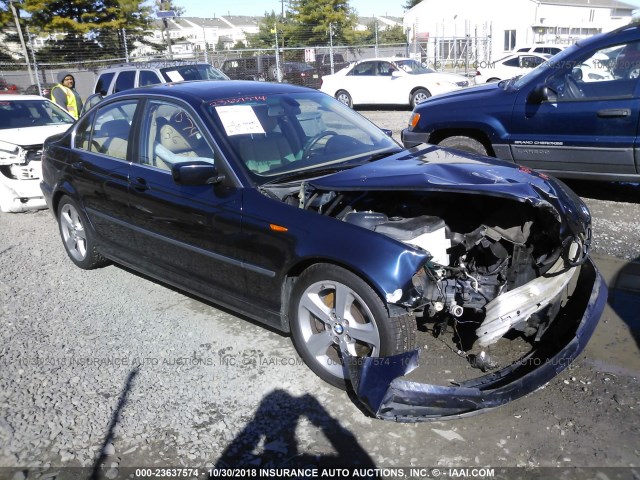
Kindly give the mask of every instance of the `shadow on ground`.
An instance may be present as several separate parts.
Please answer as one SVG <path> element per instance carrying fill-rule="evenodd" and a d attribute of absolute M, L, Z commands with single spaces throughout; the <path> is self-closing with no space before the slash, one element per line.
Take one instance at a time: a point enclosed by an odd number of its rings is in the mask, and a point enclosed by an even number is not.
<path fill-rule="evenodd" d="M 223 452 L 216 465 L 217 468 L 241 467 L 246 468 L 336 468 L 347 467 L 369 469 L 376 468 L 373 460 L 360 445 L 353 433 L 342 426 L 339 421 L 330 415 L 313 395 L 306 394 L 300 397 L 295 397 L 282 390 L 275 390 L 264 397 L 253 418 Z M 302 452 L 297 435 L 298 424 L 305 419 L 316 427 L 315 431 L 311 428 L 312 442 L 317 452 Z"/>

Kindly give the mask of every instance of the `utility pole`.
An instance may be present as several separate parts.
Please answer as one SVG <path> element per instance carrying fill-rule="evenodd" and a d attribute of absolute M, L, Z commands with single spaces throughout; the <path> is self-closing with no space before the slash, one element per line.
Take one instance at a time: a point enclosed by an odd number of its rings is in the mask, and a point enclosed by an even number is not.
<path fill-rule="evenodd" d="M 330 23 L 329 26 L 330 46 L 330 64 L 331 74 L 334 74 L 334 67 L 333 46 L 333 23 Z"/>
<path fill-rule="evenodd" d="M 9 4 L 13 15 L 15 20 L 16 28 L 18 33 L 22 48 L 23 53 L 27 67 L 30 79 L 30 83 L 34 84 L 34 79 L 33 74 L 30 63 L 28 51 L 25 43 L 20 24 L 18 15 L 15 8 L 13 4 L 13 0 L 9 0 Z"/>
<path fill-rule="evenodd" d="M 177 16 L 175 10 L 157 10 L 156 13 L 157 18 L 162 19 L 163 22 L 165 38 L 167 43 L 168 53 L 169 60 L 173 60 L 171 41 L 169 33 L 168 23 L 167 18 L 173 18 Z M 161 6 L 162 9 L 162 3 Z"/>
<path fill-rule="evenodd" d="M 26 29 L 27 31 L 27 35 L 29 42 L 29 47 L 30 47 L 33 59 L 36 83 L 39 95 L 42 95 L 42 91 L 40 79 L 35 53 L 35 51 L 32 40 L 32 36 L 30 33 L 28 25 Z"/>
<path fill-rule="evenodd" d="M 280 82 L 282 81 L 281 69 L 280 68 L 279 49 L 278 36 L 277 27 L 277 23 L 274 27 L 273 33 L 275 33 L 275 50 L 276 70 L 276 74 L 275 76 L 277 81 Z"/>

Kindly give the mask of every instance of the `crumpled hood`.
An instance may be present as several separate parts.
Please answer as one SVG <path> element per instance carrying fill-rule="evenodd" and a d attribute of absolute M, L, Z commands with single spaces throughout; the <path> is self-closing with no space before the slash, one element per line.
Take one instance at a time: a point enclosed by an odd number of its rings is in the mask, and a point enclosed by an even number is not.
<path fill-rule="evenodd" d="M 508 198 L 524 202 L 529 202 L 533 205 L 549 204 L 565 217 L 573 233 L 584 233 L 591 220 L 590 214 L 583 201 L 556 179 L 498 159 L 469 154 L 431 145 L 421 145 L 383 159 L 362 165 L 314 180 L 310 182 L 314 187 L 324 190 L 346 191 L 363 190 L 373 191 L 388 190 L 409 190 L 472 193 Z"/>
<path fill-rule="evenodd" d="M 72 124 L 59 124 L 55 125 L 51 125 L 22 128 L 4 129 L 0 130 L 0 140 L 8 143 L 25 147 L 36 145 L 42 145 L 46 138 L 64 132 L 72 126 Z"/>

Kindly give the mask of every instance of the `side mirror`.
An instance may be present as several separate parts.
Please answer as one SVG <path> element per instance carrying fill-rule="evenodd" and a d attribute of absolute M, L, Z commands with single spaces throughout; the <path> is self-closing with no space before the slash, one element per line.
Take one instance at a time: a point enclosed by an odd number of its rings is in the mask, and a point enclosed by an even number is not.
<path fill-rule="evenodd" d="M 534 104 L 540 104 L 544 102 L 556 102 L 556 96 L 554 92 L 544 85 L 538 85 L 531 91 L 527 98 L 527 103 Z"/>
<path fill-rule="evenodd" d="M 386 129 L 382 128 L 381 130 L 385 133 L 384 134 L 388 136 L 388 137 L 392 137 L 393 132 L 392 131 L 391 129 Z"/>
<path fill-rule="evenodd" d="M 579 67 L 574 67 L 571 72 L 571 75 L 575 81 L 581 81 L 583 78 L 583 73 L 581 68 Z"/>
<path fill-rule="evenodd" d="M 198 186 L 210 184 L 217 184 L 224 180 L 225 176 L 219 174 L 216 167 L 210 163 L 202 161 L 194 161 L 175 164 L 172 168 L 172 172 L 173 180 L 180 185 L 191 186 Z"/>

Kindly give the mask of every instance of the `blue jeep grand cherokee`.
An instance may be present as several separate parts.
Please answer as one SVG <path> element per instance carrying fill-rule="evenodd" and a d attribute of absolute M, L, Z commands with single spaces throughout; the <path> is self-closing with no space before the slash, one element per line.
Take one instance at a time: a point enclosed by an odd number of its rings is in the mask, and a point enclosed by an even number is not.
<path fill-rule="evenodd" d="M 640 181 L 640 147 L 638 140 L 640 105 L 639 79 L 640 75 L 640 26 L 627 26 L 617 30 L 585 39 L 555 56 L 526 75 L 433 97 L 415 107 L 408 126 L 402 133 L 402 141 L 407 148 L 425 142 L 509 160 L 559 177 L 621 181 Z"/>

